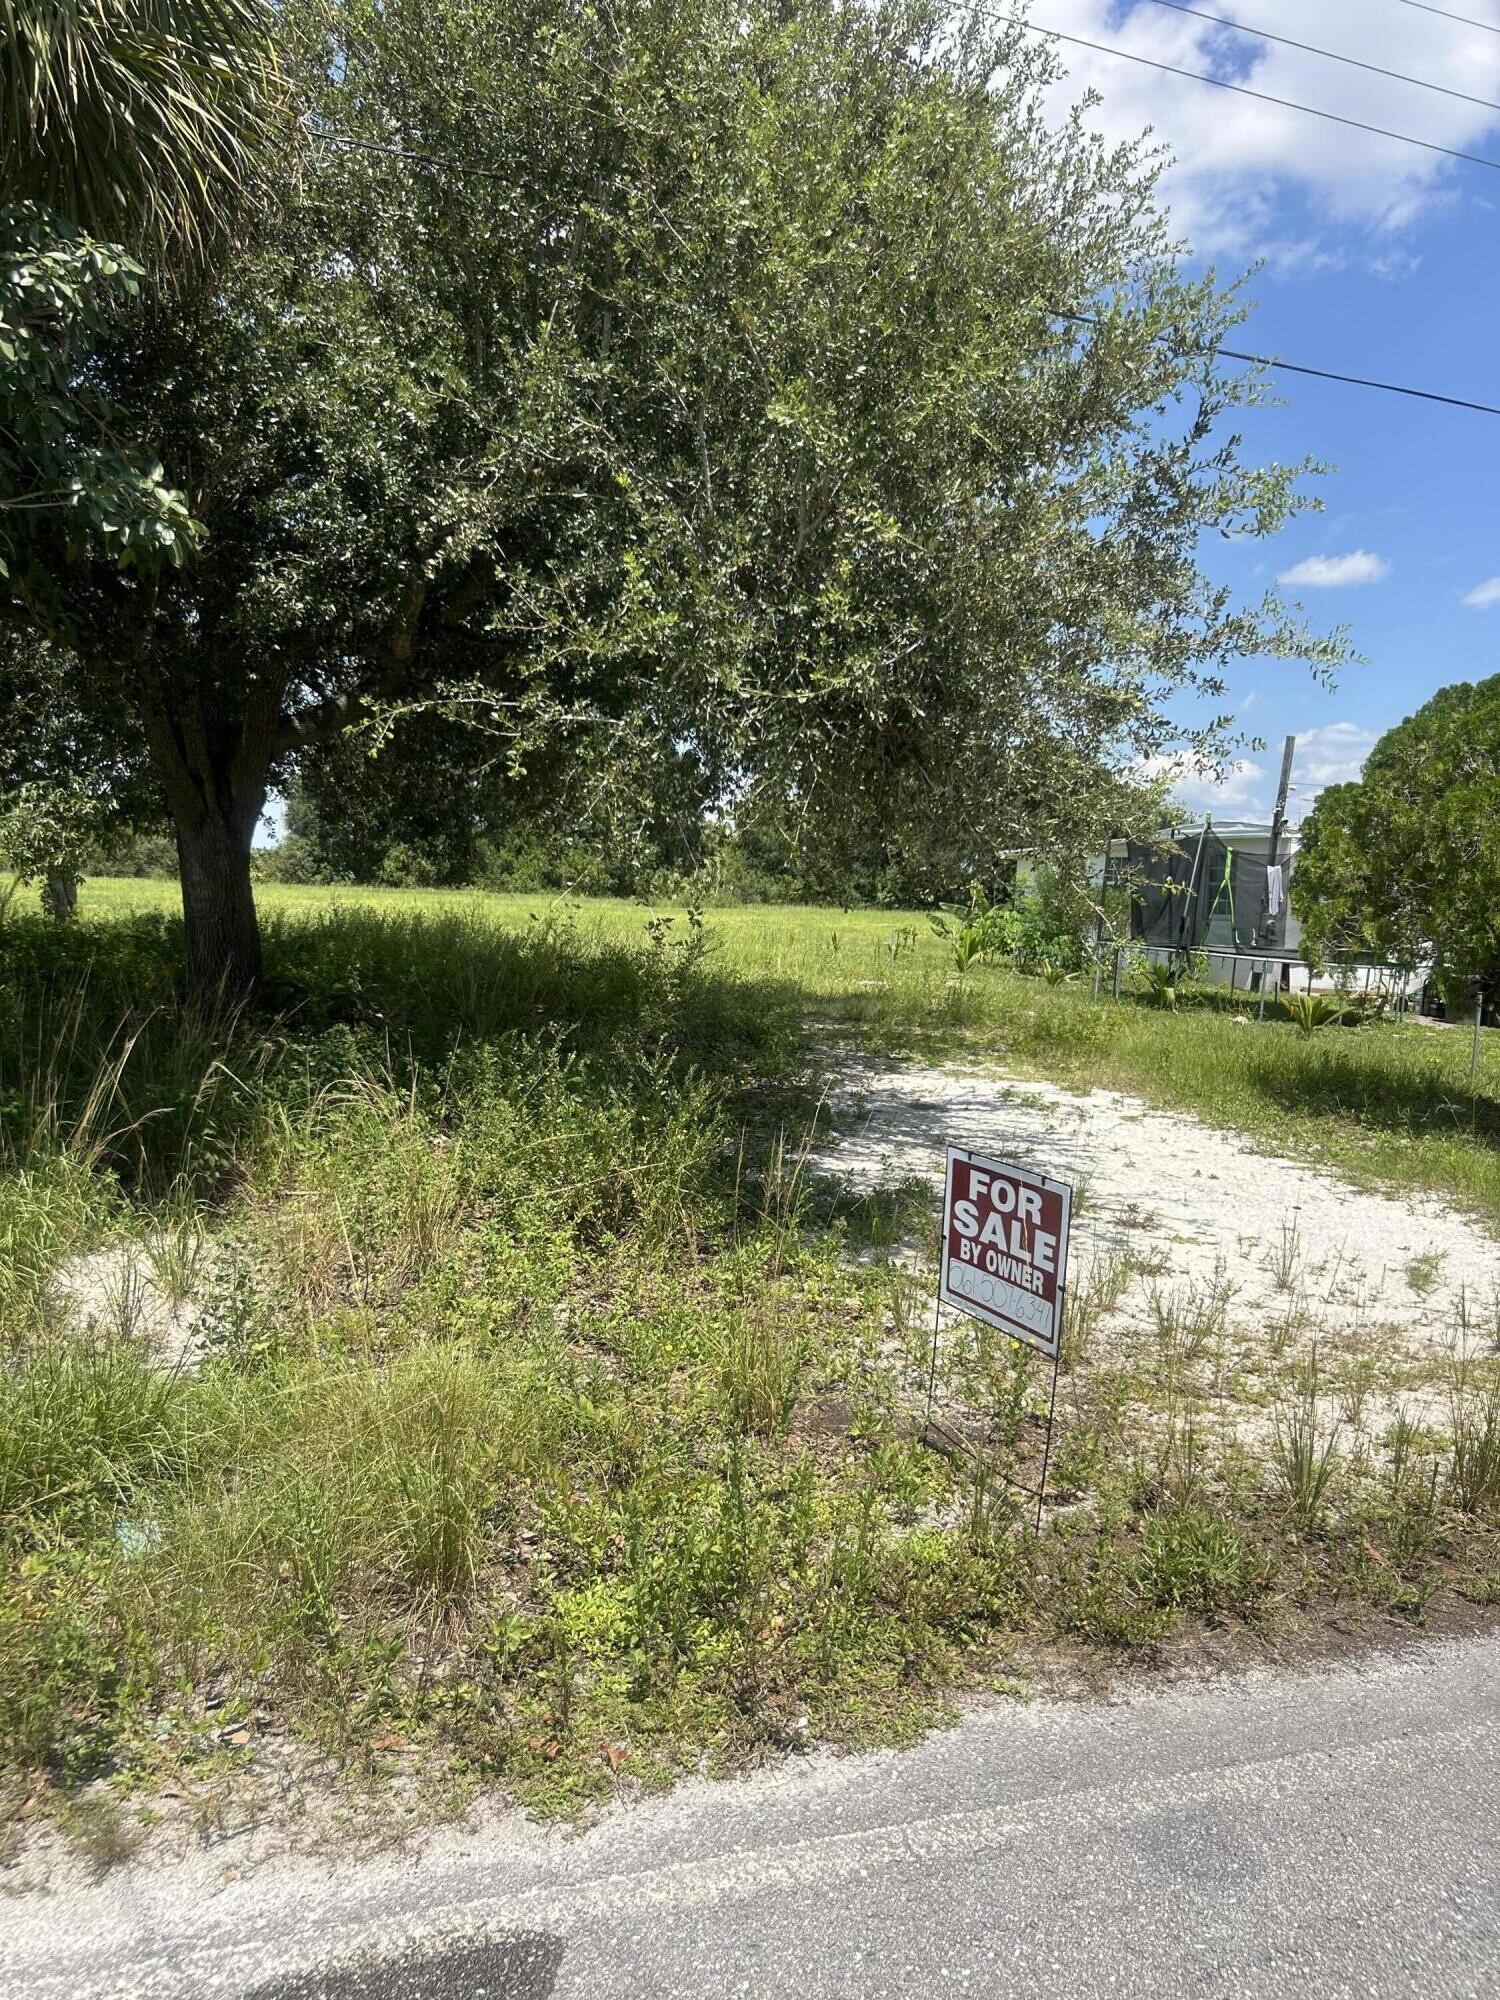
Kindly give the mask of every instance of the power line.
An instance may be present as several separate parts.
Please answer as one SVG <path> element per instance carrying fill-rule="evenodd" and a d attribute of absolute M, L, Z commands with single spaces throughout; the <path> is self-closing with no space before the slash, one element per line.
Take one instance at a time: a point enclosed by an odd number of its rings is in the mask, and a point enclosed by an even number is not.
<path fill-rule="evenodd" d="M 985 13 L 984 18 L 1058 41 L 1068 43 L 1260 101 L 1410 145 L 1457 160 L 1500 172 L 1500 160 L 1460 150 L 1246 86 L 1054 29 L 1045 28 L 1014 16 Z"/>
<path fill-rule="evenodd" d="M 1437 403 L 1456 408 L 1500 417 L 1500 407 L 1425 389 L 1308 365 L 1214 344 L 1201 350 L 1177 350 L 1223 357 L 1283 372 L 1287 372 Z M 1106 324 L 1096 316 L 1050 308 L 1056 318 L 1098 329 Z M 1160 344 L 1172 345 L 1171 336 L 1165 334 L 1154 336 Z"/>
<path fill-rule="evenodd" d="M 1464 151 L 1236 83 L 1021 19 L 974 9 L 989 20 L 1168 73 L 1465 162 L 1500 171 L 1500 160 Z M 1241 32 L 1499 112 L 1500 104 L 1267 31 L 1247 27 L 1174 0 L 1150 0 L 1154 4 Z M 495 179 L 508 178 L 498 170 L 463 166 L 409 150 L 358 140 L 319 127 L 314 135 L 333 145 L 359 150 L 382 152 L 411 161 Z M 1425 0 L 1399 0 L 1405 4 L 1499 34 L 1500 28 L 1424 4 Z"/>
<path fill-rule="evenodd" d="M 1500 25 L 1480 20 L 1445 9 L 1428 3 L 1428 0 L 1400 0 L 1400 4 L 1404 4 L 1424 12 L 1444 18 L 1457 23 L 1495 34 L 1500 34 Z"/>
<path fill-rule="evenodd" d="M 1416 77 L 1257 27 L 1231 20 L 1186 4 L 1181 0 L 1149 0 L 1151 4 L 1263 41 L 1281 45 L 1347 66 L 1496 112 L 1500 112 L 1500 102 L 1482 98 L 1430 80 Z"/>

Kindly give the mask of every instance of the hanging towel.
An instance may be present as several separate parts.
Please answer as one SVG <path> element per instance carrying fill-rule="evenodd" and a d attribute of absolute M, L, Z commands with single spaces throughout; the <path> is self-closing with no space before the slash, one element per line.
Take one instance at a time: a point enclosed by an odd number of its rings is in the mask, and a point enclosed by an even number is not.
<path fill-rule="evenodd" d="M 1278 915 L 1282 908 L 1284 896 L 1284 878 L 1282 864 L 1275 864 L 1267 867 L 1266 879 L 1267 916 L 1273 918 Z"/>

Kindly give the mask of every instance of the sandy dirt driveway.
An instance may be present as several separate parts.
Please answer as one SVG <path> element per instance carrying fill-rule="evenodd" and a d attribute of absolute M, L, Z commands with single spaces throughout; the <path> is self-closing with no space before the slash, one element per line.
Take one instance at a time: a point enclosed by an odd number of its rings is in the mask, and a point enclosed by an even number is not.
<path fill-rule="evenodd" d="M 916 1179 L 939 1194 L 948 1143 L 1034 1167 L 1076 1185 L 1072 1278 L 1075 1287 L 1106 1259 L 1130 1271 L 1113 1311 L 1138 1325 L 1163 1314 L 1165 1299 L 1213 1301 L 1236 1329 L 1290 1328 L 1294 1342 L 1363 1339 L 1417 1356 L 1458 1349 L 1477 1352 L 1500 1344 L 1500 1244 L 1473 1221 L 1433 1196 L 1398 1197 L 1358 1190 L 1324 1168 L 1260 1152 L 1249 1139 L 1113 1091 L 1074 1092 L 1037 1082 L 947 1068 L 840 1059 L 831 1103 L 836 1135 L 813 1154 L 814 1166 L 865 1190 Z"/>

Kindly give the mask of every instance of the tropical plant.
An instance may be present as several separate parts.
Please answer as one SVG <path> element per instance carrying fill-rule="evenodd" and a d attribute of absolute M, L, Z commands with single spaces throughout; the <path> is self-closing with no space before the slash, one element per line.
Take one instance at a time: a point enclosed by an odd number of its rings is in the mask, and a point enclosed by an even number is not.
<path fill-rule="evenodd" d="M 1175 960 L 1162 961 L 1145 958 L 1136 968 L 1143 995 L 1150 1004 L 1158 1007 L 1175 1009 L 1182 986 L 1189 982 L 1192 976 L 1191 968 L 1185 963 Z"/>
<path fill-rule="evenodd" d="M 247 190 L 262 191 L 289 139 L 289 98 L 277 52 L 277 7 L 261 0 L 0 0 L 0 185 L 7 201 L 31 203 L 65 217 L 78 230 L 183 273 L 224 241 L 242 216 Z"/>
<path fill-rule="evenodd" d="M 975 926 L 965 926 L 949 933 L 949 952 L 955 971 L 961 976 L 986 957 L 987 951 L 982 932 Z"/>
<path fill-rule="evenodd" d="M 1280 1008 L 1303 1035 L 1310 1036 L 1319 1029 L 1343 1019 L 1343 1003 L 1333 995 L 1316 993 L 1310 990 L 1284 992 L 1279 998 Z"/>
<path fill-rule="evenodd" d="M 181 563 L 201 534 L 188 504 L 163 467 L 155 440 L 123 421 L 90 361 L 96 342 L 137 305 L 149 269 L 182 282 L 198 271 L 272 179 L 290 130 L 276 47 L 278 9 L 263 0 L 0 0 L 0 532 L 0 618 L 65 630 L 70 567 L 90 555 L 118 568 L 148 571 Z M 17 693 L 0 666 L 0 690 Z"/>
<path fill-rule="evenodd" d="M 1003 909 L 993 904 L 982 886 L 976 883 L 969 885 L 966 904 L 943 904 L 928 916 L 934 934 L 946 941 L 956 971 L 962 976 L 975 963 L 986 962 L 1004 950 Z"/>

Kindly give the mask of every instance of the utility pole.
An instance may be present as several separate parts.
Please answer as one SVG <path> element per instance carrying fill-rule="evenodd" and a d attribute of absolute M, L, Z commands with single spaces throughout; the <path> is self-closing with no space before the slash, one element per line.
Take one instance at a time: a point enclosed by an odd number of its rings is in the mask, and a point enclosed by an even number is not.
<path fill-rule="evenodd" d="M 1272 821 L 1268 859 L 1268 865 L 1274 865 L 1278 862 L 1280 844 L 1285 825 L 1286 812 L 1296 741 L 1295 736 L 1289 735 L 1285 738 L 1275 808 Z"/>
<path fill-rule="evenodd" d="M 1296 741 L 1294 734 L 1285 737 L 1275 808 L 1272 819 L 1267 862 L 1268 870 L 1279 863 Z M 1283 882 L 1281 909 L 1274 918 L 1268 914 L 1261 942 L 1272 945 L 1284 940 L 1289 902 L 1287 885 Z"/>

